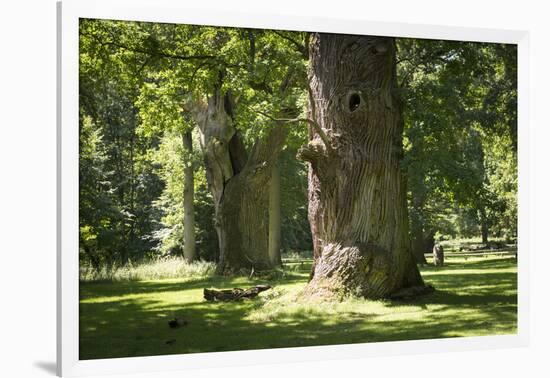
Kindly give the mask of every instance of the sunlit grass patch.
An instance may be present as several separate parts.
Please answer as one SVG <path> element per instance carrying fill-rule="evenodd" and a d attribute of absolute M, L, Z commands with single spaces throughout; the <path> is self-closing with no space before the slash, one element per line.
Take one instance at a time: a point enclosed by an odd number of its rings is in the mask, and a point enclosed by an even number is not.
<path fill-rule="evenodd" d="M 80 281 L 86 282 L 93 281 L 131 281 L 154 280 L 174 278 L 202 278 L 210 276 L 215 272 L 215 264 L 210 262 L 202 261 L 197 261 L 190 263 L 180 257 L 169 257 L 138 263 L 128 263 L 122 266 L 116 266 L 109 268 L 104 268 L 100 270 L 96 270 L 88 266 L 81 266 L 80 271 Z"/>
<path fill-rule="evenodd" d="M 81 359 L 154 355 L 352 343 L 507 334 L 516 333 L 517 312 L 516 265 L 514 258 L 494 257 L 470 259 L 450 257 L 443 268 L 428 266 L 420 267 L 426 282 L 437 287 L 435 292 L 412 301 L 403 302 L 349 298 L 341 302 L 303 302 L 299 297 L 309 277 L 310 262 L 302 260 L 287 270 L 269 276 L 270 280 L 260 277 L 223 277 L 212 275 L 195 278 L 183 277 L 164 279 L 126 280 L 106 282 L 82 282 L 80 290 L 80 354 Z M 203 300 L 203 288 L 219 288 L 245 287 L 268 282 L 274 288 L 261 294 L 257 299 L 226 303 L 210 303 Z M 185 319 L 189 324 L 176 330 L 168 328 L 167 321 L 175 317 Z M 167 345 L 167 340 L 177 340 Z"/>

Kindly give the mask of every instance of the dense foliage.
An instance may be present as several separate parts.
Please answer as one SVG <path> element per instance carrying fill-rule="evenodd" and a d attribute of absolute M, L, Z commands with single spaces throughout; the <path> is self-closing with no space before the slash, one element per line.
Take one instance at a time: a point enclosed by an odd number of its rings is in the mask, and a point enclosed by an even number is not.
<path fill-rule="evenodd" d="M 510 45 L 402 39 L 399 43 L 401 64 L 399 64 L 406 107 L 406 153 L 404 164 L 408 173 L 411 231 L 421 234 L 412 238 L 449 237 L 469 237 L 481 235 L 486 243 L 488 235 L 512 239 L 516 237 L 517 210 L 517 132 L 516 47 Z"/>
<path fill-rule="evenodd" d="M 181 255 L 183 242 L 183 198 L 184 166 L 192 165 L 194 173 L 195 232 L 198 258 L 216 262 L 218 256 L 218 239 L 215 231 L 214 207 L 201 150 L 201 135 L 185 106 L 189 99 L 204 100 L 221 81 L 235 100 L 233 118 L 248 148 L 276 122 L 303 117 L 307 112 L 307 54 L 309 37 L 307 33 L 95 20 L 80 20 L 80 231 L 81 261 L 97 269 L 156 256 Z M 409 192 L 409 212 L 413 239 L 423 245 L 431 238 L 483 236 L 515 238 L 517 217 L 516 47 L 507 45 L 399 39 L 397 67 L 405 113 L 405 156 L 402 168 L 407 172 Z M 307 165 L 295 159 L 296 150 L 309 139 L 304 122 L 291 122 L 284 149 L 279 158 L 281 178 L 282 249 L 286 251 L 311 251 L 311 236 L 307 215 Z M 191 132 L 193 145 L 191 153 L 183 148 L 182 137 Z"/>

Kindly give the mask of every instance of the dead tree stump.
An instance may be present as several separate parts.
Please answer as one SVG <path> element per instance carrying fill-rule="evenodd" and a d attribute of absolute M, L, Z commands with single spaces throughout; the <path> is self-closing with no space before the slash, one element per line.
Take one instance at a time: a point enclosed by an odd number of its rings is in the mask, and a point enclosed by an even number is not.
<path fill-rule="evenodd" d="M 433 259 L 434 265 L 440 267 L 444 265 L 444 252 L 443 247 L 439 244 L 435 244 L 433 248 Z"/>
<path fill-rule="evenodd" d="M 247 289 L 237 288 L 220 290 L 214 289 L 204 289 L 204 299 L 208 301 L 236 301 L 244 299 L 251 299 L 256 297 L 262 292 L 267 290 L 272 287 L 269 285 L 258 285 Z"/>

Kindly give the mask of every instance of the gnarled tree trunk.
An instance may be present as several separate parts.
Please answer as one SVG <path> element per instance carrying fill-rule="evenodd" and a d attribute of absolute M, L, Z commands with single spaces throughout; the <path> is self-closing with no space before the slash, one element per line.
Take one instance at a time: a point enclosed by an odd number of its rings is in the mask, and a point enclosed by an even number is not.
<path fill-rule="evenodd" d="M 310 108 L 312 123 L 309 143 L 299 151 L 298 157 L 309 162 L 309 216 L 314 242 L 314 266 L 311 279 L 303 295 L 327 297 L 351 294 L 371 298 L 386 297 L 404 288 L 424 285 L 410 249 L 405 181 L 400 169 L 403 125 L 400 103 L 395 96 L 395 47 L 393 38 L 328 34 L 313 34 L 310 46 Z"/>
<path fill-rule="evenodd" d="M 232 104 L 229 94 L 223 95 L 218 87 L 206 106 L 195 105 L 193 112 L 201 133 L 201 144 L 203 149 L 208 183 L 214 200 L 216 221 L 215 222 L 219 240 L 220 254 L 218 273 L 227 274 L 253 268 L 257 270 L 268 269 L 274 267 L 269 257 L 268 249 L 269 229 L 269 190 L 272 168 L 283 145 L 286 134 L 286 128 L 279 126 L 272 128 L 268 134 L 253 145 L 248 154 L 239 133 L 234 127 L 232 119 Z"/>

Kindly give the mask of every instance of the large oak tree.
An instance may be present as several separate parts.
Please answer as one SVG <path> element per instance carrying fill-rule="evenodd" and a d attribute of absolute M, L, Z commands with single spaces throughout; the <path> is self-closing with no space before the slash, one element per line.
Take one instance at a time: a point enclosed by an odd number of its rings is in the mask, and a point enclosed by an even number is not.
<path fill-rule="evenodd" d="M 310 110 L 313 124 L 310 128 L 310 142 L 299 152 L 299 157 L 309 162 L 309 216 L 314 244 L 314 265 L 311 279 L 305 291 L 307 295 L 324 297 L 345 294 L 352 294 L 372 298 L 385 297 L 404 288 L 424 285 L 410 249 L 405 182 L 401 170 L 403 123 L 401 104 L 396 92 L 395 44 L 393 38 L 315 33 L 310 42 Z"/>

